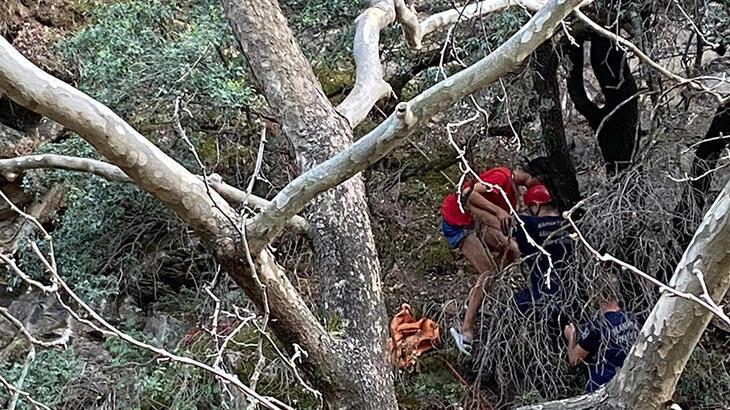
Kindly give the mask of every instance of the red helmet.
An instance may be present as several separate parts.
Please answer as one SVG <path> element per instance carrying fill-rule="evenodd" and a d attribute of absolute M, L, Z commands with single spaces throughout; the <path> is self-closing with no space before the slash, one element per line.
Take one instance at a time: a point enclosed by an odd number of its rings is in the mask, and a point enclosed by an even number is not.
<path fill-rule="evenodd" d="M 552 198 L 550 194 L 545 185 L 539 184 L 528 189 L 524 197 L 524 202 L 526 206 L 539 205 L 544 205 L 552 203 Z"/>

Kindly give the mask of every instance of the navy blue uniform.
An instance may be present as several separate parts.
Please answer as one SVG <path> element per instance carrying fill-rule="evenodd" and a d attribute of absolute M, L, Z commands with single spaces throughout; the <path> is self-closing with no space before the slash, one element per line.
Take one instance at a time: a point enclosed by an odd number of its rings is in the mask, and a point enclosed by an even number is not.
<path fill-rule="evenodd" d="M 637 337 L 640 330 L 639 320 L 631 313 L 619 311 L 617 312 L 606 312 L 603 317 L 585 326 L 581 329 L 577 344 L 589 353 L 584 361 L 588 368 L 589 380 L 585 390 L 589 393 L 594 391 L 611 380 L 622 365 Z"/>
<path fill-rule="evenodd" d="M 525 262 L 530 268 L 530 280 L 531 288 L 522 290 L 515 295 L 515 301 L 519 309 L 524 313 L 529 310 L 533 300 L 538 301 L 545 295 L 555 295 L 560 289 L 561 278 L 565 257 L 572 252 L 572 242 L 566 233 L 556 233 L 547 241 L 548 237 L 563 226 L 563 218 L 559 216 L 547 216 L 539 217 L 527 215 L 520 216 L 524 223 L 524 230 L 519 227 L 515 229 L 514 236 L 522 256 L 527 258 Z M 544 248 L 551 256 L 553 264 L 553 269 L 550 274 L 550 287 L 547 281 L 547 273 L 549 269 L 549 258 L 528 241 L 525 231 L 536 243 Z"/>

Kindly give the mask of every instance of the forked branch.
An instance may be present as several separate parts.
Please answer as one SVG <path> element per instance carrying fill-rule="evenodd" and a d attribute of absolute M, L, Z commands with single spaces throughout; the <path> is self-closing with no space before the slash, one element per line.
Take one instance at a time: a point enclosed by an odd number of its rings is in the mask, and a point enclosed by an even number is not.
<path fill-rule="evenodd" d="M 255 218 L 249 227 L 249 237 L 253 244 L 252 248 L 257 249 L 279 233 L 287 220 L 300 211 L 316 195 L 341 183 L 381 159 L 406 139 L 417 127 L 426 122 L 435 114 L 448 108 L 461 99 L 499 79 L 503 75 L 515 69 L 541 44 L 550 37 L 557 26 L 570 12 L 580 4 L 582 0 L 552 0 L 539 10 L 527 24 L 493 52 L 475 64 L 436 84 L 409 102 L 399 104 L 393 114 L 376 128 L 347 149 L 296 178 L 274 197 L 270 206 Z"/>
<path fill-rule="evenodd" d="M 355 20 L 356 27 L 353 45 L 353 50 L 356 67 L 356 79 L 353 90 L 337 108 L 353 128 L 363 121 L 377 101 L 391 94 L 391 87 L 384 79 L 384 74 L 379 52 L 380 31 L 396 20 L 400 23 L 409 46 L 415 49 L 422 49 L 422 40 L 425 36 L 459 21 L 485 15 L 512 6 L 519 6 L 534 11 L 545 5 L 544 0 L 487 0 L 435 14 L 420 22 L 413 7 L 408 7 L 404 0 L 371 0 L 369 5 Z"/>

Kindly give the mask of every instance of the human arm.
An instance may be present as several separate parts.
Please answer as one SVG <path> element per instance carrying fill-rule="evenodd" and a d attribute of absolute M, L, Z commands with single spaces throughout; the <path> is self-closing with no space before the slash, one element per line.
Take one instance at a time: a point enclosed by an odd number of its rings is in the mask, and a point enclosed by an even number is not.
<path fill-rule="evenodd" d="M 590 352 L 579 345 L 577 338 L 576 329 L 572 323 L 565 326 L 564 331 L 564 335 L 567 340 L 568 344 L 568 357 L 569 361 L 572 366 L 576 366 L 585 360 L 590 353 Z"/>
<path fill-rule="evenodd" d="M 532 216 L 523 214 L 519 216 L 523 224 L 518 224 L 514 229 L 512 234 L 514 241 L 517 245 L 520 253 L 524 257 L 537 253 L 539 250 L 536 246 L 531 243 L 530 239 L 539 243 L 541 242 L 539 236 L 538 219 Z"/>
<path fill-rule="evenodd" d="M 472 188 L 470 195 L 468 195 L 468 206 L 478 211 L 472 213 L 479 218 L 480 211 L 485 212 L 494 217 L 498 225 L 494 228 L 499 228 L 505 235 L 509 234 L 512 224 L 512 218 L 511 214 L 487 199 L 483 194 L 491 189 L 487 185 L 480 183 L 476 183 Z"/>

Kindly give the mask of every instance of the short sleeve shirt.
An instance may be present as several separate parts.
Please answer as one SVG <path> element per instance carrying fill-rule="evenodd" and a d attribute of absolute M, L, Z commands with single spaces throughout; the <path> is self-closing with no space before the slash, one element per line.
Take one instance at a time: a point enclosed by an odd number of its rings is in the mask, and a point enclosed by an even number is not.
<path fill-rule="evenodd" d="M 504 167 L 496 167 L 482 172 L 479 176 L 481 180 L 487 184 L 499 186 L 504 192 L 513 208 L 516 206 L 516 194 L 513 187 L 511 176 L 511 169 Z M 443 201 L 441 210 L 444 220 L 450 225 L 458 227 L 466 227 L 472 225 L 474 221 L 469 214 L 461 210 L 459 203 L 459 196 L 455 193 L 450 193 Z M 484 197 L 491 202 L 501 208 L 509 212 L 511 208 L 497 188 L 491 191 L 483 193 Z M 474 181 L 467 181 L 462 184 L 461 191 L 466 189 L 473 185 Z"/>
<path fill-rule="evenodd" d="M 588 370 L 589 381 L 586 387 L 588 393 L 592 392 L 608 382 L 614 377 L 626 358 L 640 331 L 640 324 L 636 316 L 631 313 L 619 311 L 617 312 L 606 312 L 603 317 L 588 324 L 581 330 L 577 341 L 578 345 L 589 353 L 585 360 Z"/>

